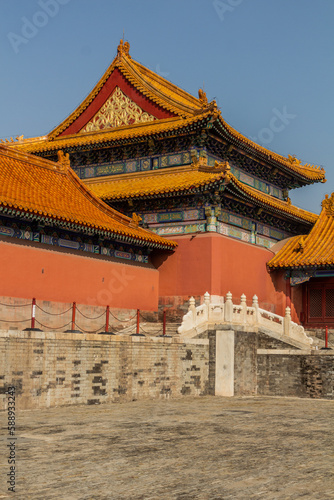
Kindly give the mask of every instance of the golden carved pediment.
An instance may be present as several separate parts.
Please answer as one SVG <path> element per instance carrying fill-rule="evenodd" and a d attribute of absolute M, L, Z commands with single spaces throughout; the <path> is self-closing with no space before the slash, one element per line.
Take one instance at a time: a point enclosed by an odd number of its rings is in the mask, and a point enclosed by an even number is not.
<path fill-rule="evenodd" d="M 154 116 L 146 112 L 127 96 L 122 91 L 119 87 L 116 87 L 113 93 L 90 121 L 85 126 L 80 132 L 89 132 L 101 130 L 107 128 L 118 127 L 120 126 L 133 124 L 137 123 L 148 122 L 155 120 Z"/>

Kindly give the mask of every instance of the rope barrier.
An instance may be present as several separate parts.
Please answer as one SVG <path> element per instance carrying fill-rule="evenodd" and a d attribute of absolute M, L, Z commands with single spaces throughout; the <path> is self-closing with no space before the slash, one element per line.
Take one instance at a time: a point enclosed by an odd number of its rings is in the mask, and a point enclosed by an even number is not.
<path fill-rule="evenodd" d="M 154 321 L 149 320 L 142 315 L 142 313 L 140 313 L 140 316 L 145 322 L 150 323 L 154 323 Z"/>
<path fill-rule="evenodd" d="M 110 314 L 113 318 L 122 323 L 124 323 L 134 320 L 137 316 L 137 314 L 136 314 L 131 318 L 126 320 L 122 320 L 118 319 L 110 310 Z"/>
<path fill-rule="evenodd" d="M 152 335 L 152 332 L 150 333 L 144 330 L 144 328 L 142 328 L 141 324 L 140 326 L 140 330 L 147 335 Z M 157 332 L 153 332 L 154 334 L 155 335 L 160 333 L 163 332 L 163 329 L 161 329 Z"/>
<path fill-rule="evenodd" d="M 105 325 L 102 326 L 96 330 L 91 331 L 87 330 L 85 330 L 81 327 L 79 327 L 75 322 L 75 326 L 80 330 L 85 333 L 92 333 L 92 334 L 96 333 L 101 330 L 104 330 L 104 327 Z"/>
<path fill-rule="evenodd" d="M 0 306 L 9 307 L 22 307 L 31 306 L 31 302 L 24 304 L 6 304 L 0 303 Z"/>
<path fill-rule="evenodd" d="M 95 317 L 89 317 L 87 316 L 78 309 L 78 307 L 76 307 L 76 311 L 80 313 L 83 317 L 89 320 L 94 320 L 98 319 L 103 316 L 105 315 L 105 311 L 102 312 L 99 316 Z"/>
<path fill-rule="evenodd" d="M 53 313 L 46 311 L 43 309 L 37 304 L 36 303 L 36 307 L 44 313 L 48 315 L 55 316 L 60 316 L 72 310 L 72 306 L 66 310 L 60 313 Z"/>
<path fill-rule="evenodd" d="M 67 323 L 66 324 L 59 327 L 49 327 L 43 324 L 39 321 L 36 318 L 36 323 L 37 323 L 47 330 L 57 330 L 62 329 L 69 325 L 70 323 L 71 325 L 71 321 Z"/>
<path fill-rule="evenodd" d="M 31 321 L 30 317 L 29 319 L 23 320 L 4 320 L 0 319 L 0 322 L 13 323 L 19 323 L 24 322 Z"/>

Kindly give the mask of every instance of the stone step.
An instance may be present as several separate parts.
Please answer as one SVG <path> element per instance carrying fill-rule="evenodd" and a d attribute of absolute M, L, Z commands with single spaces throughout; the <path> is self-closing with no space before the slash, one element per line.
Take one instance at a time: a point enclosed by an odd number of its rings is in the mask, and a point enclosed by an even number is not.
<path fill-rule="evenodd" d="M 162 322 L 149 323 L 147 322 L 140 322 L 140 333 L 149 336 L 155 336 L 162 335 L 163 331 L 163 326 Z M 178 335 L 178 330 L 179 324 L 175 323 L 166 323 L 166 335 L 170 336 L 174 336 Z M 136 323 L 133 324 L 117 332 L 118 333 L 124 335 L 130 335 L 136 332 Z"/>

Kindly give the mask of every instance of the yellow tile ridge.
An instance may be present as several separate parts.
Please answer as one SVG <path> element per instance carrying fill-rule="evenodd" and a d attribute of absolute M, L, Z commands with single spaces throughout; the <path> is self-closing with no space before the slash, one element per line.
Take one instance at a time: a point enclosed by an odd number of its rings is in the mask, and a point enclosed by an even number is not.
<path fill-rule="evenodd" d="M 302 165 L 301 161 L 293 155 L 289 155 L 285 157 L 274 152 L 264 147 L 259 145 L 239 132 L 226 122 L 223 118 L 219 109 L 219 120 L 220 122 L 230 135 L 245 145 L 249 146 L 253 149 L 267 156 L 268 159 L 272 159 L 293 171 L 300 174 L 306 178 L 312 180 L 321 180 L 321 182 L 326 182 L 324 168 L 314 165 L 306 164 Z"/>
<path fill-rule="evenodd" d="M 334 192 L 330 197 L 326 196 L 322 203 L 322 211 L 316 222 L 308 235 L 302 235 L 289 239 L 286 243 L 267 264 L 269 269 L 292 268 L 315 267 L 323 267 L 334 266 Z"/>
<path fill-rule="evenodd" d="M 155 74 L 140 64 L 124 56 L 122 63 L 119 67 L 120 70 L 132 84 L 136 88 L 154 102 L 163 108 L 185 118 L 191 116 L 196 112 L 202 111 L 203 107 L 198 99 L 192 96 L 173 84 Z"/>
<path fill-rule="evenodd" d="M 316 214 L 292 205 L 290 201 L 284 201 L 273 197 L 241 182 L 231 173 L 231 178 L 235 186 L 249 196 L 265 204 L 273 207 L 283 211 L 299 217 L 310 222 L 314 222 L 319 218 Z"/>

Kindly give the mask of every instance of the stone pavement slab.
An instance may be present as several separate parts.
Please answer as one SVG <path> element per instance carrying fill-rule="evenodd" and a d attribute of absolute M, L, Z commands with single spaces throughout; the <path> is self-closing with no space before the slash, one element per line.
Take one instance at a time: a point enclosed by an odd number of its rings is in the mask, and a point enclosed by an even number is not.
<path fill-rule="evenodd" d="M 150 400 L 92 406 L 79 406 L 20 411 L 16 418 L 16 450 L 17 468 L 15 493 L 8 493 L 6 483 L 7 465 L 7 411 L 0 413 L 1 432 L 0 443 L 0 498 L 31 499 L 102 500 L 175 500 L 262 499 L 266 500 L 313 499 L 325 500 L 334 498 L 334 450 L 333 427 L 334 401 L 287 398 L 253 397 L 237 398 L 208 397 L 198 398 L 184 397 L 170 400 Z"/>

